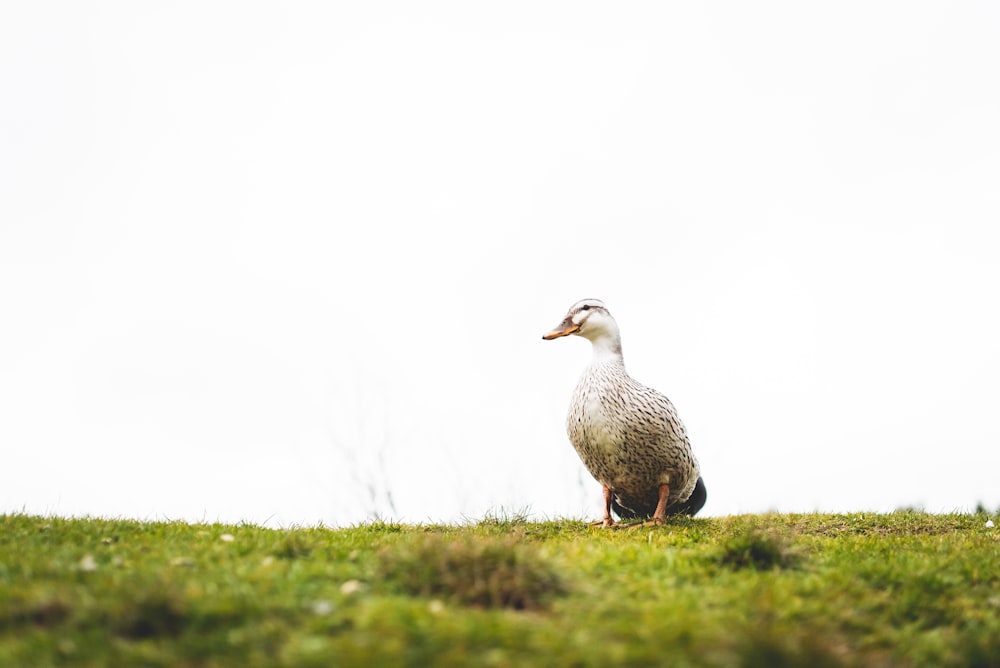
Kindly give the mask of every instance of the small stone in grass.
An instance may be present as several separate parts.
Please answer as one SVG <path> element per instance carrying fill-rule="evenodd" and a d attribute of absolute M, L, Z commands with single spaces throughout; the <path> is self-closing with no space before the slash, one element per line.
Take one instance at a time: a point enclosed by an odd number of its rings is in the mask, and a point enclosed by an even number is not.
<path fill-rule="evenodd" d="M 985 527 L 988 528 L 993 528 L 995 525 L 993 521 L 991 520 L 987 520 L 986 524 L 985 522 Z"/>
<path fill-rule="evenodd" d="M 321 616 L 329 615 L 333 611 L 334 607 L 330 601 L 324 600 L 319 600 L 312 603 L 311 609 L 314 614 Z"/>
<path fill-rule="evenodd" d="M 231 534 L 226 533 L 221 535 L 220 538 L 223 542 L 233 542 L 235 539 L 233 535 Z"/>
<path fill-rule="evenodd" d="M 93 572 L 97 570 L 97 564 L 95 560 L 92 556 L 88 554 L 83 557 L 80 561 L 78 565 L 78 570 L 85 572 Z"/>

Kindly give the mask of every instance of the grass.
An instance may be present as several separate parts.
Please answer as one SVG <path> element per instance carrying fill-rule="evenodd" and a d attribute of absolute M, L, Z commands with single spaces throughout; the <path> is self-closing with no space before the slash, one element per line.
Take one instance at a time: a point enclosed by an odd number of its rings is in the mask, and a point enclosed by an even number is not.
<path fill-rule="evenodd" d="M 0 516 L 0 666 L 213 666 L 448 665 L 591 666 L 626 665 L 727 666 L 1000 666 L 1000 529 L 987 528 L 988 513 L 939 515 L 907 511 L 889 514 L 767 515 L 675 520 L 660 528 L 608 531 L 577 521 L 530 522 L 524 515 L 492 517 L 458 526 L 411 526 L 382 521 L 350 528 L 274 530 L 255 527 Z"/>

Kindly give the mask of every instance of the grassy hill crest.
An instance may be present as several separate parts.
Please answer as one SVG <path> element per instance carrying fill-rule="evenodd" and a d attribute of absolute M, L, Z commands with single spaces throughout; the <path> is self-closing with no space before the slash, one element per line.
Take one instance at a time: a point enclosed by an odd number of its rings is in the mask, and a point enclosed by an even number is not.
<path fill-rule="evenodd" d="M 455 526 L 402 524 L 381 521 L 340 529 L 316 527 L 278 530 L 261 527 L 0 515 L 0 665 L 299 666 L 360 665 L 671 665 L 718 666 L 997 665 L 1000 658 L 1000 529 L 987 525 L 999 518 L 986 512 L 940 515 L 903 511 L 889 514 L 772 514 L 674 520 L 662 527 L 607 531 L 576 520 L 533 522 L 516 514 L 501 514 Z"/>

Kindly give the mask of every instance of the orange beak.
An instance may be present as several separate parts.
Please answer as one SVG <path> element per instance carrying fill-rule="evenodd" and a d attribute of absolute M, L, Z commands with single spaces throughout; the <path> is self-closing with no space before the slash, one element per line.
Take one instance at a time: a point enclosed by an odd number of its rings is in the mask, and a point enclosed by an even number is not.
<path fill-rule="evenodd" d="M 566 318 L 561 324 L 551 331 L 543 335 L 543 340 L 550 340 L 569 335 L 575 333 L 580 329 L 580 325 L 574 323 L 570 318 Z"/>

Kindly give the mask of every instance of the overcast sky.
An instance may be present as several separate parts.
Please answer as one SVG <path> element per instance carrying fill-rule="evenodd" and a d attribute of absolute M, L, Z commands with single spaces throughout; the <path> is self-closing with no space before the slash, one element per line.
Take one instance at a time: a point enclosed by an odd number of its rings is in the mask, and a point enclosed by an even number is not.
<path fill-rule="evenodd" d="M 540 337 L 581 297 L 603 298 L 620 324 L 628 370 L 675 401 L 709 487 L 705 515 L 768 511 L 889 511 L 907 505 L 942 511 L 1000 507 L 1000 5 L 990 2 L 424 3 L 4 2 L 0 18 L 0 512 L 341 526 L 380 516 L 410 522 L 473 520 L 491 512 L 528 512 L 534 517 L 600 517 L 600 487 L 582 467 L 563 430 L 570 394 L 591 352 L 577 336 L 545 343 Z"/>

